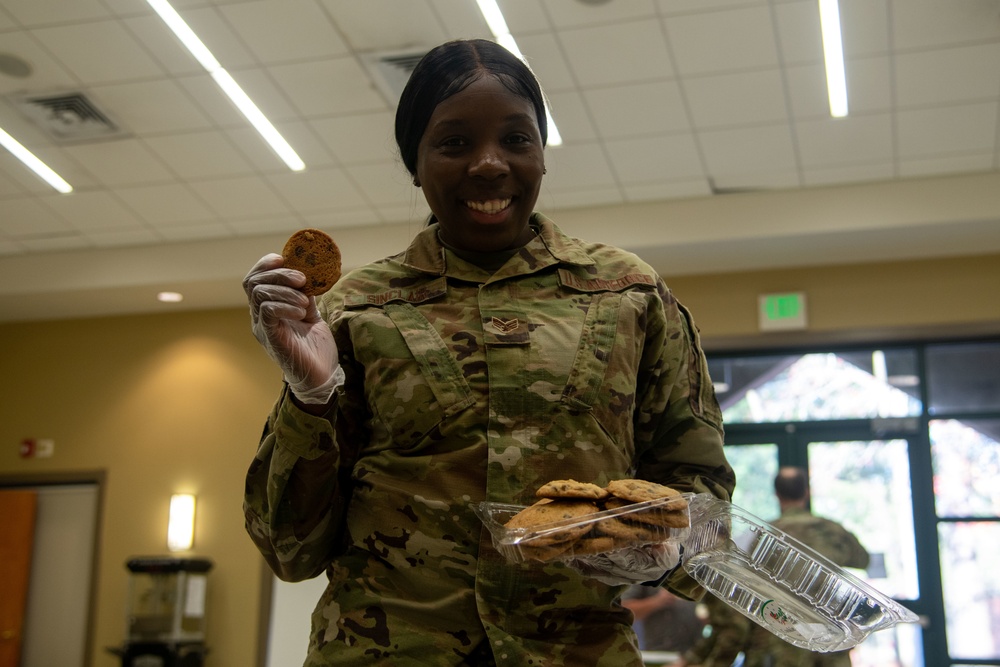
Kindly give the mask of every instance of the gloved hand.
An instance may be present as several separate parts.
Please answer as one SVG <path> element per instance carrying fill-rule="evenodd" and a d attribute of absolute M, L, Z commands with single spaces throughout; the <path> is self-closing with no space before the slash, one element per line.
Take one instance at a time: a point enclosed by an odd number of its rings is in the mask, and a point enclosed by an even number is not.
<path fill-rule="evenodd" d="M 680 551 L 678 545 L 671 543 L 654 544 L 627 548 L 601 554 L 583 556 L 567 561 L 568 565 L 588 576 L 610 585 L 634 584 L 657 580 L 680 562 Z"/>
<path fill-rule="evenodd" d="M 303 294 L 298 288 L 305 284 L 305 276 L 299 271 L 284 268 L 281 255 L 271 253 L 261 258 L 244 278 L 243 285 L 249 301 L 253 334 L 268 354 L 282 370 L 292 392 L 303 403 L 324 404 L 329 401 L 334 391 L 343 381 L 343 371 L 339 365 L 336 345 L 329 327 L 319 314 L 314 297 Z"/>

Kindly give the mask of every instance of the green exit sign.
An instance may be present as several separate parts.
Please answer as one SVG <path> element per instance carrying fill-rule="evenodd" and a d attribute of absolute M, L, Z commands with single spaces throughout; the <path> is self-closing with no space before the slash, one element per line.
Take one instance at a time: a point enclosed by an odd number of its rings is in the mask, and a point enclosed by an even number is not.
<path fill-rule="evenodd" d="M 758 296 L 758 315 L 759 327 L 761 331 L 805 329 L 807 325 L 806 314 L 806 301 L 804 293 L 800 292 L 787 293 L 767 294 Z"/>

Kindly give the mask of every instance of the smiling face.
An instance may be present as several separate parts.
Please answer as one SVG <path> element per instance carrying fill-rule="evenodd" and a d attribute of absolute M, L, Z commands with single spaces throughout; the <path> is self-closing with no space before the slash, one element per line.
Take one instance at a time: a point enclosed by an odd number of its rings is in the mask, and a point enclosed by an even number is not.
<path fill-rule="evenodd" d="M 417 154 L 416 175 L 429 205 L 439 223 L 442 240 L 455 248 L 481 252 L 493 252 L 522 246 L 533 237 L 528 222 L 538 197 L 544 167 L 543 144 L 534 107 L 529 100 L 512 92 L 493 76 L 485 75 L 437 105 L 421 138 Z"/>

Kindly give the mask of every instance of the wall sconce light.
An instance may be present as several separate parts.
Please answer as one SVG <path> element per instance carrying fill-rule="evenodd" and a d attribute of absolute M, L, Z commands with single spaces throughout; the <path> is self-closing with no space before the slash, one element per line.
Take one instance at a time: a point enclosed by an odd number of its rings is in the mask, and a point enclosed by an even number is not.
<path fill-rule="evenodd" d="M 167 548 L 172 552 L 190 550 L 193 544 L 195 508 L 195 496 L 191 494 L 175 494 L 171 496 L 167 540 Z"/>

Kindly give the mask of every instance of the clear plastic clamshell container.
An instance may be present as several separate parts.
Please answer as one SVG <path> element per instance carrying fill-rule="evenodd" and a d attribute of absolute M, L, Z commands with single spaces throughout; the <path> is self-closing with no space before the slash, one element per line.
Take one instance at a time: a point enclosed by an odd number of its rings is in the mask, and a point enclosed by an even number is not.
<path fill-rule="evenodd" d="M 873 632 L 902 623 L 919 621 L 915 614 L 807 546 L 739 507 L 700 493 L 691 503 L 692 528 L 684 543 L 684 569 L 708 591 L 742 614 L 791 644 L 814 651 L 825 652 L 851 649 Z"/>
<path fill-rule="evenodd" d="M 480 503 L 473 508 L 490 532 L 494 546 L 508 561 L 516 563 L 527 561 L 564 561 L 653 544 L 671 543 L 678 544 L 688 536 L 690 528 L 689 502 L 695 494 L 682 494 L 678 496 L 634 503 L 611 509 L 602 509 L 603 505 L 595 500 L 593 512 L 521 528 L 509 528 L 505 525 L 526 506 L 488 502 Z"/>

